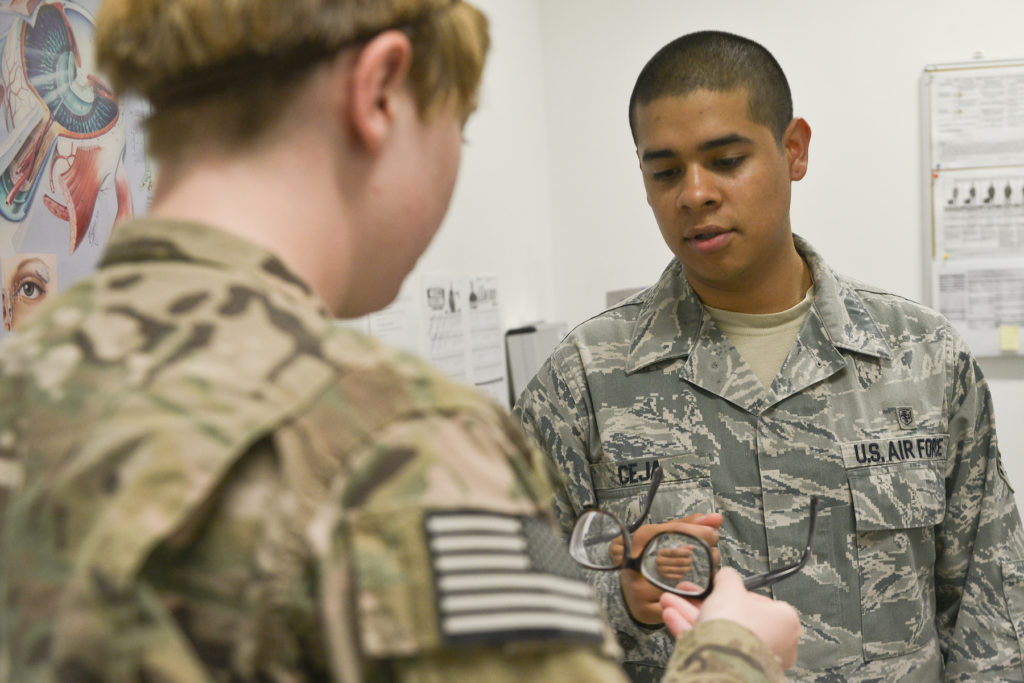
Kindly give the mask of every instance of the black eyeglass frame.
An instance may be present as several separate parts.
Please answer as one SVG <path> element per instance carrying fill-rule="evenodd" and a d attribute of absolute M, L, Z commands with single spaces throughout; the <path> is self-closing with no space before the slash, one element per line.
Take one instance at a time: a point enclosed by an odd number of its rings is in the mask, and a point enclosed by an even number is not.
<path fill-rule="evenodd" d="M 576 556 L 574 547 L 570 543 L 570 553 L 575 561 L 589 569 L 599 571 L 609 571 L 629 569 L 639 572 L 650 582 L 659 588 L 686 598 L 705 599 L 713 590 L 715 569 L 712 550 L 707 543 L 698 537 L 677 532 L 662 532 L 651 538 L 637 556 L 633 558 L 631 534 L 641 527 L 648 515 L 654 498 L 663 477 L 663 470 L 659 467 L 654 471 L 643 508 L 637 520 L 627 526 L 616 516 L 595 506 L 589 506 L 583 509 L 574 523 L 571 538 L 575 537 L 577 526 L 588 513 L 599 513 L 613 519 L 621 532 L 596 539 L 592 542 L 610 541 L 621 536 L 623 540 L 623 557 L 617 566 L 597 566 Z M 710 564 L 708 585 L 699 592 L 681 590 L 664 583 L 656 577 L 652 577 L 644 570 L 643 559 L 647 551 L 661 537 L 669 534 L 684 535 L 705 553 Z M 795 575 L 807 564 L 812 551 L 819 499 L 817 495 L 811 495 L 808 519 L 808 539 L 800 558 L 790 565 L 744 578 L 744 585 L 749 590 L 765 587 Z"/>

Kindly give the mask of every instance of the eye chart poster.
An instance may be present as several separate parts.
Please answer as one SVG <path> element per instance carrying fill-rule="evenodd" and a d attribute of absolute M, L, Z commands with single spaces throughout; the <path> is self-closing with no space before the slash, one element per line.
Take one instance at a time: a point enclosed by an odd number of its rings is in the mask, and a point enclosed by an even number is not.
<path fill-rule="evenodd" d="M 96 67 L 94 55 L 94 17 L 101 0 L 0 0 L 0 288 L 2 292 L 2 336 L 18 326 L 40 303 L 94 270 L 115 223 L 147 210 L 154 178 L 146 159 L 142 127 L 145 110 L 141 103 L 120 102 Z"/>
<path fill-rule="evenodd" d="M 922 85 L 927 181 L 926 188 L 926 257 L 930 303 L 956 326 L 977 356 L 1015 355 L 1021 352 L 1020 331 L 1024 326 L 1024 60 L 1016 62 L 979 62 L 930 66 L 923 72 Z"/>

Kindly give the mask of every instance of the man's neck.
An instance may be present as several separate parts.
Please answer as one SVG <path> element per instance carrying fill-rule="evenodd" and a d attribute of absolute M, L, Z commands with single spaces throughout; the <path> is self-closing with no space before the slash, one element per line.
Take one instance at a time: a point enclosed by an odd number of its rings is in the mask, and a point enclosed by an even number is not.
<path fill-rule="evenodd" d="M 776 313 L 787 310 L 798 304 L 805 296 L 813 281 L 809 267 L 796 250 L 794 246 L 780 265 L 769 272 L 761 273 L 759 278 L 735 283 L 733 287 L 716 287 L 707 283 L 690 281 L 691 285 L 703 303 L 714 308 L 740 313 L 761 314 Z"/>

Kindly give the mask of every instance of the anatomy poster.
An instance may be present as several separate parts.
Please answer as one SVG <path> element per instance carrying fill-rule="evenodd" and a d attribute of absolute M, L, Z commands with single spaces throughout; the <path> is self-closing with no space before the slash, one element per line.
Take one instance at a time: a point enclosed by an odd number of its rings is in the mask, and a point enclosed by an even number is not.
<path fill-rule="evenodd" d="M 141 103 L 119 102 L 94 64 L 94 16 L 100 0 L 0 0 L 0 280 L 3 286 L 3 335 L 18 326 L 43 300 L 93 271 L 115 223 L 147 209 L 154 178 L 146 160 L 141 124 L 146 111 Z"/>

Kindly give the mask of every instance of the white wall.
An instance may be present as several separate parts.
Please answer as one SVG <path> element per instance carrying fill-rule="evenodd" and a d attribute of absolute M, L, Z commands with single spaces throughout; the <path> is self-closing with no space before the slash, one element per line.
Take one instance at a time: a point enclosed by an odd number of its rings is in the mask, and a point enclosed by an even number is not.
<path fill-rule="evenodd" d="M 480 0 L 473 3 L 485 11 L 490 21 L 492 43 L 478 109 L 466 129 L 462 165 L 450 211 L 436 238 L 412 274 L 446 270 L 454 273 L 498 275 L 502 292 L 502 315 L 506 328 L 540 319 L 553 319 L 556 315 L 552 266 L 554 257 L 546 142 L 544 64 L 540 28 L 539 3 L 535 0 Z"/>
<path fill-rule="evenodd" d="M 968 60 L 980 50 L 986 59 L 1024 58 L 1024 4 L 1017 0 L 976 0 L 968 5 L 950 0 L 721 0 L 713 3 L 690 0 L 481 0 L 478 4 L 491 16 L 495 46 L 486 75 L 483 108 L 470 127 L 466 163 L 446 231 L 425 259 L 424 267 L 444 263 L 457 270 L 473 263 L 500 274 L 506 295 L 505 319 L 510 324 L 540 317 L 578 322 L 601 309 L 607 290 L 650 284 L 670 258 L 646 205 L 626 117 L 627 98 L 639 69 L 659 47 L 682 33 L 709 28 L 733 31 L 761 42 L 775 54 L 791 81 L 797 115 L 807 118 L 813 130 L 809 176 L 794 187 L 793 224 L 838 270 L 920 301 L 923 296 L 919 84 L 922 67 L 931 63 Z M 982 361 L 992 385 L 1003 453 L 1020 498 L 1024 502 L 1024 423 L 1015 413 L 1024 400 L 1024 359 Z"/>

